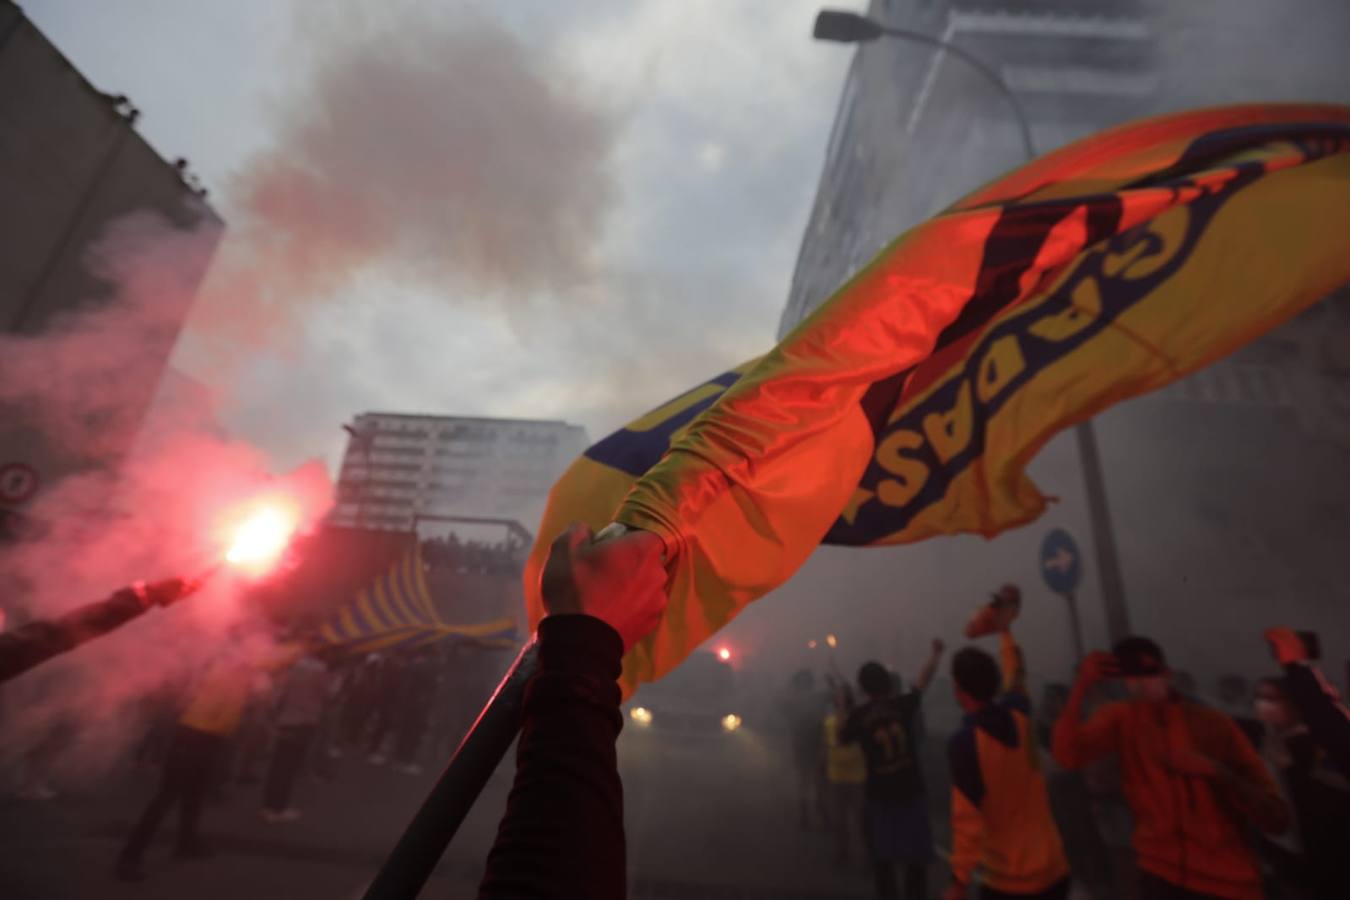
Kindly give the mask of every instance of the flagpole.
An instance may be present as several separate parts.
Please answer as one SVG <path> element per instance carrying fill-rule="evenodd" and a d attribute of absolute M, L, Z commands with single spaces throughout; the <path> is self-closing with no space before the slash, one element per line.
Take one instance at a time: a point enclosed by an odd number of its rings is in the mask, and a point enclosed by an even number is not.
<path fill-rule="evenodd" d="M 414 900 L 421 891 L 489 779 L 521 729 L 525 688 L 539 668 L 537 633 L 526 643 L 476 720 L 363 896 L 363 900 Z M 628 526 L 612 521 L 593 537 L 595 545 L 627 534 Z"/>
<path fill-rule="evenodd" d="M 536 637 L 532 636 L 506 673 L 421 806 L 364 894 L 364 900 L 411 900 L 419 894 L 487 782 L 520 730 L 525 687 L 538 668 L 539 662 Z"/>

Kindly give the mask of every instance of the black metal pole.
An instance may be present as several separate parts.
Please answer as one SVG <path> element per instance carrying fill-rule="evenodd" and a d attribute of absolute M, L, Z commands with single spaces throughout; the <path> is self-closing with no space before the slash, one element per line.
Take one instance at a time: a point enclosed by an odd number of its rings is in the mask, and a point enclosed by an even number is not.
<path fill-rule="evenodd" d="M 1128 608 L 1125 600 L 1123 582 L 1095 433 L 1092 421 L 1088 420 L 1079 424 L 1075 430 L 1083 472 L 1103 602 L 1105 609 L 1108 636 L 1113 643 L 1122 639 L 1130 633 Z"/>
<path fill-rule="evenodd" d="M 520 730 L 525 687 L 538 668 L 537 641 L 533 636 L 519 654 L 461 743 L 442 774 L 365 893 L 364 900 L 412 900 L 417 897 L 486 784 Z"/>
<path fill-rule="evenodd" d="M 1063 595 L 1067 604 L 1076 660 L 1082 660 L 1085 655 L 1085 650 L 1078 608 L 1075 594 L 1072 590 Z"/>

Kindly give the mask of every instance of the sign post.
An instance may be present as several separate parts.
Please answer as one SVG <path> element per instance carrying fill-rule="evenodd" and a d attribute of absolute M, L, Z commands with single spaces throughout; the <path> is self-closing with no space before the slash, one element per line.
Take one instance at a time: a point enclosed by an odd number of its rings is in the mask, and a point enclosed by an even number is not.
<path fill-rule="evenodd" d="M 1080 661 L 1085 654 L 1083 638 L 1075 594 L 1082 573 L 1081 554 L 1072 536 L 1062 529 L 1055 529 L 1046 535 L 1040 549 L 1040 568 L 1046 584 L 1050 590 L 1063 596 L 1067 604 L 1075 651 Z"/>
<path fill-rule="evenodd" d="M 35 494 L 40 483 L 38 472 L 32 467 L 24 463 L 12 462 L 0 464 L 0 504 L 9 505 L 19 505 L 24 503 Z"/>

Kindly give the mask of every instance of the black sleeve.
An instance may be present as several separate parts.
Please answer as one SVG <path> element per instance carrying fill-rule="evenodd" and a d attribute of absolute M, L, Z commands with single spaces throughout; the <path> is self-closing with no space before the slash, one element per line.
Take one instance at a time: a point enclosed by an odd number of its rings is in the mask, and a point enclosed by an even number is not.
<path fill-rule="evenodd" d="M 1284 683 L 1290 701 L 1299 713 L 1314 741 L 1343 775 L 1350 778 L 1350 712 L 1320 671 L 1310 664 L 1297 662 L 1284 665 L 1285 677 Z"/>
<path fill-rule="evenodd" d="M 0 633 L 0 683 L 19 675 L 56 655 L 70 650 L 82 643 L 111 631 L 143 613 L 146 608 L 144 601 L 132 590 L 126 589 L 105 600 L 82 606 L 56 619 L 35 621 L 8 632 Z"/>
<path fill-rule="evenodd" d="M 618 775 L 615 742 L 621 726 L 619 678 L 623 645 L 618 634 L 604 621 L 585 615 L 547 616 L 539 625 L 540 669 L 527 686 L 515 779 L 479 891 L 480 900 L 528 898 L 587 898 L 591 900 L 622 900 L 626 895 L 626 864 L 622 788 Z"/>

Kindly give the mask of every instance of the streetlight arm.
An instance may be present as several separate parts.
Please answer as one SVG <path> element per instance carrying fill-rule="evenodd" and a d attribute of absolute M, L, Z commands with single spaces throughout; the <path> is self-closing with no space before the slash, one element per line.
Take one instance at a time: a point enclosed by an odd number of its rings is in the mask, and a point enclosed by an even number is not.
<path fill-rule="evenodd" d="M 945 50 L 958 57 L 978 71 L 1004 95 L 1016 116 L 1027 161 L 1034 159 L 1036 155 L 1027 118 L 1019 102 L 1007 84 L 996 71 L 978 58 L 958 46 L 923 33 L 889 26 L 882 26 L 882 33 L 889 36 L 924 44 Z"/>

